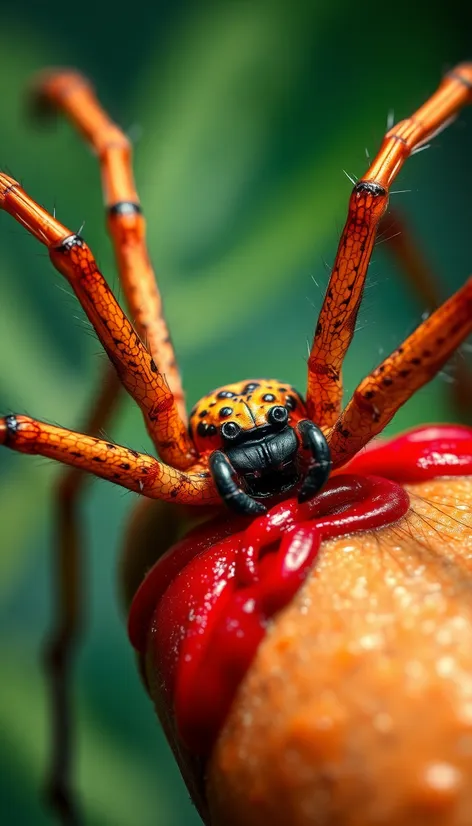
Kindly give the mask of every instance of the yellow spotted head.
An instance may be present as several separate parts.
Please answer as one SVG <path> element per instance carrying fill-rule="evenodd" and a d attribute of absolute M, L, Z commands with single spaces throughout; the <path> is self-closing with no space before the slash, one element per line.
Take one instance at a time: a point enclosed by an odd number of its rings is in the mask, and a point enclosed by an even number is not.
<path fill-rule="evenodd" d="M 257 428 L 262 428 L 261 433 L 273 428 L 278 429 L 288 423 L 293 427 L 301 420 L 307 417 L 304 401 L 293 387 L 276 379 L 251 379 L 220 387 L 201 399 L 190 413 L 189 430 L 198 452 L 202 454 L 227 446 L 249 431 L 257 436 Z"/>

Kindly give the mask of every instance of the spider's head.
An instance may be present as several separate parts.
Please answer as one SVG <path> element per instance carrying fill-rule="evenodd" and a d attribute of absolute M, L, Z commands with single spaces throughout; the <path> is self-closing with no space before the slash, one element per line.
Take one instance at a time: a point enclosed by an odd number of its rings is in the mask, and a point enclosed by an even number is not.
<path fill-rule="evenodd" d="M 291 386 L 272 379 L 266 380 L 248 380 L 219 388 L 201 400 L 191 412 L 190 421 L 190 432 L 199 453 L 204 455 L 216 451 L 223 453 L 243 490 L 251 497 L 262 498 L 274 496 L 289 490 L 298 482 L 300 477 L 297 460 L 300 444 L 294 426 L 307 415 L 303 400 Z"/>

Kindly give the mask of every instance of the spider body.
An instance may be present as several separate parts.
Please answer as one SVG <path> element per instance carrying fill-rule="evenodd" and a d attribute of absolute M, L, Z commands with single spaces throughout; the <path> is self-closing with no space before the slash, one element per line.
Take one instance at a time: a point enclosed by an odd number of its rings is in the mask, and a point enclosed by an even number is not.
<path fill-rule="evenodd" d="M 303 477 L 303 464 L 307 473 L 299 495 L 308 497 L 315 495 L 327 479 L 331 465 L 328 445 L 320 429 L 309 422 L 305 402 L 294 388 L 275 379 L 251 379 L 218 388 L 200 400 L 190 413 L 189 432 L 198 453 L 207 459 L 217 489 L 228 506 L 241 513 L 263 513 L 266 507 L 255 500 L 278 496 L 292 489 Z M 307 452 L 310 453 L 311 466 L 307 464 Z"/>
<path fill-rule="evenodd" d="M 204 719 L 218 688 L 208 680 L 212 673 L 231 683 L 230 696 L 264 636 L 268 620 L 288 603 L 309 571 L 321 540 L 349 532 L 377 528 L 404 516 L 409 506 L 406 492 L 376 477 L 328 479 L 351 460 L 387 425 L 401 406 L 436 374 L 472 330 L 472 279 L 441 305 L 405 341 L 360 383 L 346 407 L 342 407 L 342 366 L 354 332 L 376 234 L 387 207 L 390 188 L 408 156 L 472 100 L 472 64 L 462 64 L 447 75 L 436 92 L 417 112 L 388 131 L 377 156 L 351 193 L 347 217 L 309 354 L 306 401 L 291 387 L 276 380 L 254 379 L 227 385 L 204 397 L 187 417 L 180 377 L 146 245 L 145 224 L 133 178 L 129 140 L 104 112 L 88 83 L 76 71 L 49 71 L 39 78 L 35 94 L 40 103 L 63 110 L 97 153 L 100 162 L 107 217 L 121 281 L 133 322 L 127 317 L 108 286 L 87 243 L 35 202 L 14 179 L 0 172 L 0 206 L 47 248 L 52 264 L 70 283 L 111 363 L 97 406 L 84 432 L 76 432 L 15 413 L 0 418 L 0 443 L 15 451 L 52 458 L 70 467 L 59 488 L 58 615 L 49 646 L 48 670 L 53 698 L 54 732 L 51 785 L 51 799 L 66 823 L 77 822 L 70 790 L 67 691 L 67 670 L 78 624 L 79 553 L 77 507 L 84 470 L 159 503 L 152 517 L 148 508 L 138 508 L 124 565 L 128 603 L 136 595 L 130 623 L 140 628 L 138 649 L 146 663 L 156 654 L 156 633 L 166 628 L 170 635 L 163 648 L 173 655 L 184 642 L 175 706 L 182 720 L 197 694 Z M 122 386 L 140 408 L 157 457 L 99 438 Z M 460 464 L 462 435 L 438 446 L 429 434 L 425 453 L 446 456 L 441 472 L 455 464 L 455 474 L 472 468 L 470 444 Z M 209 511 L 218 517 L 166 555 L 155 576 L 142 578 L 157 556 L 182 538 L 189 505 L 205 519 Z M 196 625 L 181 630 L 189 616 L 188 599 L 201 608 Z M 199 718 L 188 739 L 197 744 L 205 736 Z M 158 669 L 147 675 L 148 685 L 161 691 Z M 228 708 L 218 707 L 218 726 L 211 723 L 213 740 Z M 153 520 L 158 515 L 158 541 L 150 549 Z M 280 554 L 265 553 L 277 534 Z M 310 516 L 317 518 L 315 532 L 305 523 Z M 238 513 L 230 520 L 225 504 Z M 401 447 L 399 465 L 406 458 Z M 265 515 L 265 499 L 272 509 Z"/>

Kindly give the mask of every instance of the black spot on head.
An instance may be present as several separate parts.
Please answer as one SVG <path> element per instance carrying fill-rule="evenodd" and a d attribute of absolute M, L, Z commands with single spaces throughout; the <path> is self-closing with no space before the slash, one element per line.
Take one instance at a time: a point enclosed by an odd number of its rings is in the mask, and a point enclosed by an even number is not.
<path fill-rule="evenodd" d="M 279 387 L 278 390 L 278 392 L 287 392 L 287 388 L 283 387 Z"/>
<path fill-rule="evenodd" d="M 233 398 L 237 395 L 231 391 L 227 390 L 222 390 L 217 394 L 217 398 L 222 399 L 228 398 Z"/>
<path fill-rule="evenodd" d="M 197 428 L 197 433 L 202 437 L 207 437 L 212 436 L 216 434 L 216 427 L 211 424 L 209 425 L 203 422 L 200 422 Z"/>
<path fill-rule="evenodd" d="M 298 402 L 297 401 L 295 397 L 291 395 L 290 395 L 286 397 L 285 405 L 289 410 L 294 411 L 297 407 Z"/>
<path fill-rule="evenodd" d="M 219 414 L 220 418 L 225 418 L 232 415 L 233 411 L 233 408 L 229 407 L 224 407 L 220 410 Z"/>
<path fill-rule="evenodd" d="M 202 419 L 207 415 L 208 415 L 208 410 L 206 409 L 199 413 L 199 418 Z"/>
<path fill-rule="evenodd" d="M 272 394 L 266 394 L 262 397 L 262 401 L 267 402 L 272 402 L 276 400 L 276 397 Z"/>
<path fill-rule="evenodd" d="M 241 392 L 242 392 L 242 394 L 246 395 L 252 392 L 259 387 L 260 387 L 260 383 L 252 382 L 254 383 L 249 383 L 245 385 Z"/>

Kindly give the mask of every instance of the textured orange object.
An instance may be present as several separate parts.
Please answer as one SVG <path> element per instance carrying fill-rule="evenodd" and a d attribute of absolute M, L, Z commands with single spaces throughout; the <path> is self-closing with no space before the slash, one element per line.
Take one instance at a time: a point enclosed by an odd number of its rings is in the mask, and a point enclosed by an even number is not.
<path fill-rule="evenodd" d="M 413 511 L 400 523 L 374 534 L 362 534 L 325 543 L 315 570 L 292 603 L 272 625 L 242 686 L 210 761 L 207 782 L 208 822 L 215 826 L 383 826 L 470 826 L 472 817 L 472 479 L 438 480 L 409 487 Z"/>

